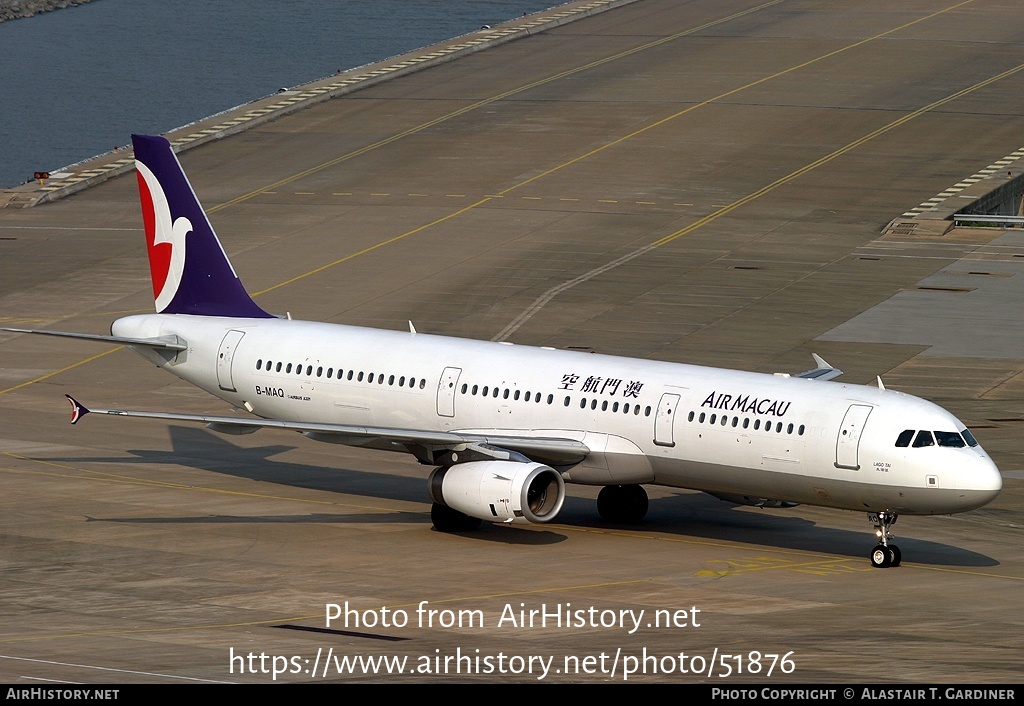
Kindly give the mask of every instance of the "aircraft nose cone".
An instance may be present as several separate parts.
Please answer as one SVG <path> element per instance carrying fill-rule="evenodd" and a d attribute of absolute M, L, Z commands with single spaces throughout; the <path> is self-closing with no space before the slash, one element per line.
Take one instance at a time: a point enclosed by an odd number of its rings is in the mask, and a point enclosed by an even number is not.
<path fill-rule="evenodd" d="M 985 489 L 989 490 L 992 494 L 990 499 L 994 499 L 1002 489 L 1002 478 L 998 468 L 990 460 L 984 476 L 983 484 Z"/>
<path fill-rule="evenodd" d="M 998 469 L 991 459 L 986 456 L 978 459 L 978 461 L 971 470 L 970 475 L 971 501 L 976 507 L 980 507 L 994 500 L 1002 489 L 1002 478 Z"/>

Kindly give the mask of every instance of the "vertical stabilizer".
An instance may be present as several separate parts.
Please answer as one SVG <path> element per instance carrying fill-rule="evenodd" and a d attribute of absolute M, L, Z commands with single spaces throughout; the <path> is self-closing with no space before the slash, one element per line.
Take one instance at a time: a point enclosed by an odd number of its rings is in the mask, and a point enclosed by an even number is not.
<path fill-rule="evenodd" d="M 156 309 L 158 313 L 251 318 L 273 318 L 254 303 L 238 279 L 168 141 L 160 136 L 132 135 Z"/>

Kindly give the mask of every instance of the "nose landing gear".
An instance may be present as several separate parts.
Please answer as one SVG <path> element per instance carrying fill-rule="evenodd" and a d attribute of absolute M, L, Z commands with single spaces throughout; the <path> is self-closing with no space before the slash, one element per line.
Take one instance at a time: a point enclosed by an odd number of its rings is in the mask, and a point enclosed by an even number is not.
<path fill-rule="evenodd" d="M 868 513 L 868 520 L 874 524 L 876 536 L 879 540 L 879 544 L 870 552 L 871 565 L 876 568 L 884 568 L 900 566 L 902 557 L 900 549 L 894 544 L 889 543 L 893 538 L 890 528 L 899 517 L 896 513 L 884 511 L 876 513 Z"/>

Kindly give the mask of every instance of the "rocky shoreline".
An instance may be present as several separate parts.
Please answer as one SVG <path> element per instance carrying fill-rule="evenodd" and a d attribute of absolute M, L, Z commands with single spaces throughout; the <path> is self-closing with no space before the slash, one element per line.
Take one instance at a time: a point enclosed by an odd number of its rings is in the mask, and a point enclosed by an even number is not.
<path fill-rule="evenodd" d="M 0 22 L 16 19 L 30 17 L 36 14 L 84 4 L 93 0 L 0 0 Z"/>

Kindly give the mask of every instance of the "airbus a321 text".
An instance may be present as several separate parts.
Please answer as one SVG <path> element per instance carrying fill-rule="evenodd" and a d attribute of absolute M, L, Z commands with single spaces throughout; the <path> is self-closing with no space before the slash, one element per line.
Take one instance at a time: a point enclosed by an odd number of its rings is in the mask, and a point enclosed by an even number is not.
<path fill-rule="evenodd" d="M 435 468 L 429 478 L 433 525 L 444 532 L 476 529 L 481 521 L 546 523 L 556 518 L 563 504 L 566 482 L 603 486 L 597 502 L 600 516 L 611 522 L 638 522 L 647 512 L 646 484 L 695 489 L 735 503 L 778 508 L 804 504 L 866 512 L 878 536 L 869 558 L 875 567 L 899 566 L 902 556 L 889 531 L 899 514 L 949 514 L 975 509 L 995 499 L 1002 486 L 999 470 L 964 425 L 948 411 L 926 400 L 877 386 L 828 382 L 842 373 L 815 355 L 817 368 L 797 375 L 773 375 L 437 336 L 408 331 L 392 331 L 278 318 L 265 312 L 246 294 L 168 142 L 161 137 L 133 136 L 135 156 L 157 313 L 114 320 L 110 336 L 31 331 L 124 344 L 165 370 L 252 414 L 246 417 L 94 409 L 95 413 L 204 423 L 216 431 L 243 435 L 266 427 L 293 430 L 318 441 L 404 452 Z M 73 424 L 90 410 L 71 398 Z"/>

